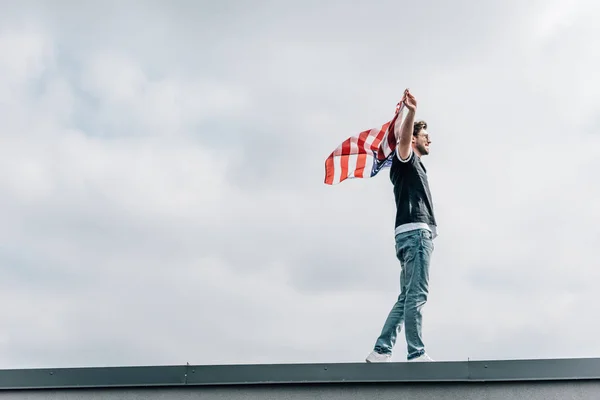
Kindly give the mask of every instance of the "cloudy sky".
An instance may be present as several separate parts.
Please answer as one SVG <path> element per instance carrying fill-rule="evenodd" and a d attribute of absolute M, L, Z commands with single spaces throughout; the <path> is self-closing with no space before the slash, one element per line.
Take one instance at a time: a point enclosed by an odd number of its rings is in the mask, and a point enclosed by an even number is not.
<path fill-rule="evenodd" d="M 346 181 L 336 186 L 324 186 L 324 160 L 347 137 L 389 121 L 405 87 L 410 87 L 419 102 L 418 117 L 428 120 L 433 150 L 426 160 L 440 229 L 431 266 L 430 299 L 424 310 L 424 336 L 429 354 L 437 360 L 600 357 L 597 242 L 600 238 L 600 185 L 594 176 L 600 169 L 600 55 L 598 51 L 600 6 L 595 0 L 384 1 L 232 1 L 3 1 L 0 17 L 0 345 L 0 368 L 176 364 L 362 362 L 374 343 L 398 292 L 399 266 L 394 253 L 394 209 L 392 188 L 386 171 L 372 179 Z M 393 361 L 405 360 L 405 340 L 401 334 Z"/>

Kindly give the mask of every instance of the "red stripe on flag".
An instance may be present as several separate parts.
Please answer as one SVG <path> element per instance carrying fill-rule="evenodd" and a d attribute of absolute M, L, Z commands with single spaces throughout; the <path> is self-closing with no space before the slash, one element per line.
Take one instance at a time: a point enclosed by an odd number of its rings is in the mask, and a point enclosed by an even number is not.
<path fill-rule="evenodd" d="M 358 145 L 359 154 L 365 154 L 366 152 L 365 146 L 366 140 L 369 135 L 370 130 L 367 130 L 360 133 L 357 140 L 357 147 Z"/>
<path fill-rule="evenodd" d="M 396 136 L 394 130 L 393 126 L 387 136 L 389 148 L 393 150 L 395 149 L 397 143 Z"/>
<path fill-rule="evenodd" d="M 398 117 L 397 113 L 392 120 L 388 124 L 387 138 L 387 143 L 390 149 L 394 151 L 396 143 L 394 129 L 396 121 Z M 377 158 L 380 160 L 384 160 L 387 156 L 384 152 L 383 146 L 379 146 L 377 154 Z"/>
<path fill-rule="evenodd" d="M 351 138 L 350 138 L 343 142 L 342 149 L 341 166 L 341 170 L 340 181 L 346 179 L 348 176 L 349 159 L 348 155 L 350 154 L 351 146 L 350 141 L 351 143 Z"/>
<path fill-rule="evenodd" d="M 369 131 L 363 131 L 359 136 L 357 142 L 358 149 L 359 151 L 359 155 L 357 161 L 355 176 L 359 178 L 364 178 L 364 171 L 366 164 L 367 156 L 365 147 L 365 143 L 369 133 Z"/>
<path fill-rule="evenodd" d="M 357 159 L 357 163 L 354 175 L 358 178 L 363 178 L 364 176 L 364 172 L 366 164 L 367 156 L 366 154 L 359 154 Z"/>
<path fill-rule="evenodd" d="M 334 165 L 333 152 L 326 160 L 325 166 L 326 172 L 325 170 L 326 175 L 325 180 L 325 184 L 332 185 L 333 183 L 335 171 L 334 170 Z"/>

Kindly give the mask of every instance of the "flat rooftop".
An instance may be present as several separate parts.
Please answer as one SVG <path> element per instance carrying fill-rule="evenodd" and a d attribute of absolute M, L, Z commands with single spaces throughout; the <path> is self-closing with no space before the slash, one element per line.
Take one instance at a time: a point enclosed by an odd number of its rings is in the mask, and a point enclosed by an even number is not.
<path fill-rule="evenodd" d="M 344 398 L 367 398 L 369 391 L 378 390 L 378 398 L 386 398 L 385 391 L 390 391 L 389 398 L 397 398 L 402 391 L 413 390 L 416 384 L 420 389 L 410 398 L 424 398 L 433 394 L 437 388 L 444 387 L 444 399 L 465 398 L 479 398 L 466 396 L 469 390 L 505 390 L 520 397 L 496 397 L 488 392 L 487 398 L 521 398 L 527 390 L 527 398 L 539 398 L 600 399 L 600 358 L 578 358 L 572 359 L 505 360 L 416 363 L 397 362 L 376 364 L 348 363 L 229 365 L 183 365 L 24 369 L 0 369 L 0 396 L 12 395 L 4 398 L 31 398 L 31 391 L 36 392 L 35 398 L 46 398 L 57 391 L 88 390 L 60 398 L 140 398 L 139 389 L 144 391 L 144 398 L 180 398 L 182 390 L 204 391 L 204 398 L 277 398 L 274 393 L 278 396 L 289 396 L 290 390 L 297 394 L 293 398 L 313 397 L 332 390 Z M 558 397 L 550 396 L 544 390 L 552 390 Z M 225 397 L 223 390 L 232 391 Z M 23 397 L 26 391 L 29 397 Z"/>

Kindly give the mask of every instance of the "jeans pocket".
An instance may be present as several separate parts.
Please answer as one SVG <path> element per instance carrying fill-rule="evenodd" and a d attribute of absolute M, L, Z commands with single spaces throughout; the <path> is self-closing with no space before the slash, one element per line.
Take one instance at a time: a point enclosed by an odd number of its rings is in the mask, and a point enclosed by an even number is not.
<path fill-rule="evenodd" d="M 422 244 L 423 246 L 431 251 L 433 251 L 434 247 L 433 240 L 433 235 L 431 231 L 427 230 L 423 230 L 421 235 L 422 239 Z"/>

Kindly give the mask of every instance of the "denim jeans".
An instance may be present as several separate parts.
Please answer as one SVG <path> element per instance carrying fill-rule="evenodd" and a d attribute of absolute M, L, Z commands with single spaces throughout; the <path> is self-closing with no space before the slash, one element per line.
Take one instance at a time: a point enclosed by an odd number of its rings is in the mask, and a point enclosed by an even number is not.
<path fill-rule="evenodd" d="M 398 234 L 396 238 L 396 254 L 401 264 L 400 281 L 400 293 L 385 322 L 383 328 L 374 348 L 376 352 L 384 354 L 391 354 L 402 325 L 404 323 L 407 346 L 407 360 L 413 359 L 425 353 L 422 335 L 422 317 L 421 310 L 427 301 L 429 286 L 429 265 L 434 246 L 431 232 L 425 229 L 418 229 Z"/>

